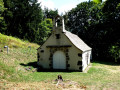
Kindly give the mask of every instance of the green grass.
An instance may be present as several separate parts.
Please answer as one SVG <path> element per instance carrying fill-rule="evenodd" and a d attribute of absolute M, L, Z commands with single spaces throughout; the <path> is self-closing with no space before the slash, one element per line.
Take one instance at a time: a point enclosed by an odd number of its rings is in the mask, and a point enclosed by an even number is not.
<path fill-rule="evenodd" d="M 120 66 L 118 65 L 101 64 L 99 61 L 99 63 L 94 62 L 92 63 L 92 67 L 89 69 L 87 73 L 77 72 L 33 72 L 31 71 L 35 69 L 35 64 L 37 60 L 36 53 L 36 49 L 32 48 L 30 52 L 29 49 L 21 48 L 11 48 L 10 51 L 8 55 L 7 55 L 6 51 L 0 53 L 0 71 L 3 71 L 4 73 L 0 79 L 4 79 L 9 81 L 12 82 L 32 82 L 30 83 L 37 82 L 42 82 L 55 80 L 57 77 L 57 75 L 62 75 L 63 79 L 66 80 L 70 80 L 78 82 L 80 85 L 84 85 L 87 86 L 88 89 L 94 88 L 95 89 L 99 89 L 108 88 L 110 87 L 115 89 L 119 89 L 120 87 Z M 24 69 L 29 67 L 33 68 L 29 71 L 28 71 Z"/>
<path fill-rule="evenodd" d="M 33 48 L 30 50 L 26 48 L 20 48 L 14 49 L 16 48 L 10 48 L 8 55 L 6 51 L 6 50 L 2 52 L 0 52 L 0 71 L 1 71 L 0 73 L 4 73 L 3 74 L 2 76 L 4 76 L 2 77 L 0 77 L 2 79 L 4 77 L 4 79 L 11 81 L 21 81 L 25 80 L 24 78 L 28 79 L 24 76 L 24 75 L 26 71 L 25 70 L 25 66 L 19 65 L 22 64 L 27 64 L 27 63 L 36 61 L 36 56 L 33 54 L 36 54 L 36 49 Z M 18 77 L 16 80 L 16 76 Z"/>
<path fill-rule="evenodd" d="M 120 66 L 119 64 L 102 62 L 91 62 L 92 66 L 88 71 L 87 73 L 79 72 L 33 72 L 33 71 L 36 67 L 37 56 L 37 51 L 38 45 L 34 44 L 30 51 L 26 43 L 29 43 L 29 45 L 33 45 L 31 43 L 27 42 L 22 42 L 24 41 L 11 37 L 6 36 L 10 39 L 10 40 L 18 42 L 21 42 L 21 46 L 24 43 L 24 47 L 18 46 L 18 48 L 12 46 L 13 44 L 10 44 L 10 41 L 6 41 L 2 39 L 3 41 L 0 41 L 1 42 L 2 42 L 2 45 L 0 45 L 3 50 L 3 52 L 0 52 L 0 80 L 6 80 L 9 82 L 21 83 L 21 84 L 25 82 L 29 84 L 30 83 L 34 84 L 36 82 L 41 82 L 45 85 L 42 86 L 47 86 L 46 85 L 44 82 L 48 82 L 56 79 L 57 77 L 57 75 L 62 75 L 63 79 L 66 80 L 71 80 L 77 82 L 81 85 L 82 85 L 86 86 L 88 90 L 98 90 L 107 89 L 116 90 L 120 90 Z M 10 47 L 9 52 L 7 55 L 6 49 L 5 49 L 1 46 L 3 46 L 9 42 L 9 45 L 11 45 L 11 48 Z M 29 67 L 31 67 L 31 69 L 32 70 L 28 71 L 25 69 Z M 51 87 L 50 83 L 48 84 L 47 85 L 49 87 Z M 52 89 L 56 89 L 54 86 Z M 4 35 L 3 36 L 5 39 Z M 1 37 L 0 39 L 1 40 Z M 4 41 L 4 44 L 3 43 Z"/>
<path fill-rule="evenodd" d="M 4 47 L 6 45 L 10 47 L 10 48 L 14 48 L 12 47 L 17 48 L 24 48 L 30 46 L 34 48 L 35 47 L 39 47 L 39 45 L 32 43 L 31 43 L 27 41 L 21 40 L 21 39 L 10 36 L 4 35 L 0 33 L 0 47 Z"/>
<path fill-rule="evenodd" d="M 0 75 L 1 75 L 0 79 L 5 79 L 11 81 L 20 81 L 27 80 L 27 75 L 26 78 L 23 74 L 24 70 L 25 71 L 23 66 L 19 65 L 22 63 L 25 63 L 32 62 L 36 61 L 36 56 L 37 50 L 36 50 L 39 46 L 38 44 L 27 42 L 29 41 L 24 41 L 17 38 L 11 36 L 7 36 L 0 33 L 0 50 L 4 51 L 2 52 L 0 52 Z M 7 53 L 7 49 L 3 47 L 6 45 L 8 45 L 9 49 L 8 55 Z M 31 48 L 28 47 L 31 46 Z"/>

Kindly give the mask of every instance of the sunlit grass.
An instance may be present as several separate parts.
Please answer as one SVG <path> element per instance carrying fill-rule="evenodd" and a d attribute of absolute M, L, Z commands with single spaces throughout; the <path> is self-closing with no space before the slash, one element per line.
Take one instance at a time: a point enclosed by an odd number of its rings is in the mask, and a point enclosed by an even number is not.
<path fill-rule="evenodd" d="M 34 43 L 31 43 L 27 41 L 22 40 L 11 36 L 4 35 L 0 33 L 0 47 L 4 47 L 6 45 L 10 47 L 11 48 L 23 48 L 31 46 L 32 47 L 38 47 L 40 46 Z"/>
<path fill-rule="evenodd" d="M 38 82 L 45 82 L 52 81 L 56 79 L 57 79 L 57 75 L 62 75 L 64 81 L 65 80 L 70 80 L 78 82 L 80 85 L 84 85 L 87 86 L 88 90 L 92 88 L 95 89 L 101 89 L 110 87 L 118 89 L 120 88 L 120 69 L 120 65 L 112 65 L 105 63 L 104 65 L 103 62 L 94 62 L 92 63 L 92 67 L 89 69 L 87 73 L 79 72 L 49 72 L 51 71 L 43 72 L 31 72 L 38 66 L 35 66 L 37 61 L 37 56 L 36 58 L 37 52 L 36 54 L 36 49 L 32 48 L 31 50 L 27 48 L 11 48 L 9 54 L 7 55 L 6 51 L 0 53 L 0 66 L 2 66 L 2 68 L 0 68 L 1 73 L 2 77 L 0 77 L 0 79 L 3 79 L 14 82 L 31 82 L 29 83 Z M 31 67 L 31 69 L 32 70 L 28 71 L 25 69 L 29 67 Z M 32 64 L 33 62 L 34 64 L 34 65 Z"/>

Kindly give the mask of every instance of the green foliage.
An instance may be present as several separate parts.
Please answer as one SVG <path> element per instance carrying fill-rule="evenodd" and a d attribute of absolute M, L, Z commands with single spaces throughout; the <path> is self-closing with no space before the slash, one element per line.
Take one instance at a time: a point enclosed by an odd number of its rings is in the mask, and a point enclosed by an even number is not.
<path fill-rule="evenodd" d="M 115 61 L 117 60 L 118 56 L 116 56 L 118 52 L 117 49 L 120 49 L 116 47 L 119 46 L 120 42 L 120 35 L 119 31 L 120 27 L 119 24 L 120 26 L 120 12 L 119 14 L 120 10 L 120 6 L 119 8 L 120 2 L 119 0 L 114 0 L 116 1 L 112 0 L 107 0 L 104 5 L 103 9 L 102 10 L 104 17 L 104 28 L 106 31 L 106 38 L 105 36 L 106 42 L 110 42 L 109 43 L 108 47 L 110 48 L 110 52 L 109 52 L 112 57 L 114 57 Z"/>
<path fill-rule="evenodd" d="M 92 7 L 96 4 L 93 2 L 88 3 L 90 2 L 82 2 L 84 3 L 79 3 L 81 4 L 77 5 L 77 7 L 73 9 L 69 12 L 68 13 L 67 17 L 68 15 L 67 19 L 68 17 L 67 26 L 68 28 L 69 26 L 69 30 L 73 33 L 77 34 L 77 35 L 81 36 L 82 39 L 86 38 L 84 37 L 88 28 L 89 24 L 89 19 L 92 17 L 89 15 L 90 9 L 89 11 L 90 7 Z"/>
<path fill-rule="evenodd" d="M 3 0 L 5 4 L 5 7 L 9 9 L 5 10 L 4 15 L 5 20 L 7 24 L 7 30 L 0 33 L 8 34 L 6 35 L 10 35 L 26 40 L 30 40 L 28 41 L 34 42 L 39 44 L 43 44 L 43 43 L 46 39 L 50 33 L 50 32 L 52 29 L 52 20 L 51 19 L 55 16 L 57 16 L 55 15 L 59 13 L 58 12 L 56 9 L 55 11 L 46 9 L 44 11 L 44 15 L 43 13 L 43 9 L 42 11 L 40 3 L 37 2 L 37 0 L 16 0 L 18 1 L 14 0 Z M 50 19 L 45 19 L 45 17 L 50 18 L 52 18 Z"/>
<path fill-rule="evenodd" d="M 58 14 L 58 10 L 53 10 L 46 8 L 45 7 L 43 11 L 44 13 L 44 18 L 51 18 L 51 19 L 55 18 Z"/>
<path fill-rule="evenodd" d="M 53 26 L 52 21 L 52 19 L 48 19 L 50 18 L 46 19 L 40 23 L 39 24 L 38 32 L 40 37 L 39 39 L 40 39 L 38 43 L 43 44 L 46 39 L 47 39 L 51 32 Z"/>
<path fill-rule="evenodd" d="M 0 3 L 0 21 L 3 20 L 3 17 L 1 17 L 3 12 L 4 12 L 5 9 L 3 0 L 1 0 Z"/>
<path fill-rule="evenodd" d="M 3 12 L 7 9 L 4 7 L 4 3 L 3 0 L 1 0 L 0 3 L 0 32 L 4 33 L 6 29 L 6 28 L 5 19 L 4 21 Z"/>
<path fill-rule="evenodd" d="M 3 0 L 5 4 L 5 7 L 8 8 L 4 13 L 5 13 L 4 16 L 5 20 L 7 24 L 7 32 L 6 30 L 5 34 L 14 36 L 19 37 L 19 38 L 28 40 L 32 42 L 37 42 L 37 38 L 40 36 L 36 36 L 38 27 L 38 24 L 41 23 L 42 19 L 43 19 L 43 15 L 41 7 L 39 3 L 37 3 L 37 0 L 16 0 L 18 1 L 14 0 Z"/>
<path fill-rule="evenodd" d="M 67 21 L 65 22 L 67 26 L 67 29 L 73 33 L 77 34 L 77 35 L 91 47 L 92 47 L 93 53 L 93 58 L 96 58 L 101 60 L 103 58 L 108 58 L 105 60 L 110 60 L 111 56 L 111 52 L 109 52 L 109 49 L 110 47 L 115 45 L 115 43 L 119 43 L 120 39 L 119 28 L 120 30 L 119 24 L 120 26 L 120 1 L 108 0 L 107 1 L 103 3 L 85 2 L 78 4 L 76 8 L 75 8 L 70 11 L 64 16 Z"/>
<path fill-rule="evenodd" d="M 96 3 L 101 3 L 103 1 L 101 0 L 92 0 Z"/>
<path fill-rule="evenodd" d="M 114 59 L 115 59 L 115 62 L 117 62 L 117 61 L 120 57 L 120 46 L 116 45 L 115 46 L 111 46 L 110 50 L 109 51 Z"/>

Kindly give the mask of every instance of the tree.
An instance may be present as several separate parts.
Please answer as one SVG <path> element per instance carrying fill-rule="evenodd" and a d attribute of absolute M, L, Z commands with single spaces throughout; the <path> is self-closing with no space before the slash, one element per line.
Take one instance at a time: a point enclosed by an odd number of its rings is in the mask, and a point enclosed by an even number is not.
<path fill-rule="evenodd" d="M 88 3 L 90 2 L 85 2 L 78 4 L 76 8 L 73 9 L 69 12 L 68 12 L 66 16 L 63 16 L 69 19 L 67 19 L 68 21 L 66 23 L 67 27 L 69 27 L 69 29 L 72 33 L 76 34 L 82 38 L 85 42 L 87 42 L 87 38 L 86 40 L 87 37 L 85 37 L 88 31 L 89 21 L 91 18 L 90 13 L 89 15 L 90 9 L 90 8 L 94 6 L 96 4 L 93 2 Z"/>
<path fill-rule="evenodd" d="M 118 0 L 107 0 L 105 3 L 101 3 L 87 2 L 80 3 L 77 7 L 73 9 L 64 16 L 65 17 L 67 21 L 66 24 L 69 28 L 69 31 L 76 34 L 86 42 L 89 46 L 93 48 L 93 58 L 96 58 L 102 60 L 111 60 L 111 59 L 113 56 L 115 60 L 118 59 L 120 39 L 120 34 L 119 32 L 120 28 L 119 24 L 120 26 L 120 1 Z"/>
<path fill-rule="evenodd" d="M 106 30 L 104 28 L 103 20 L 104 22 L 103 16 L 104 18 L 102 11 L 103 4 L 97 4 L 93 2 L 82 2 L 84 3 L 80 3 L 77 7 L 73 9 L 69 12 L 68 13 L 68 24 L 67 24 L 70 29 L 71 32 L 76 34 L 86 42 L 89 46 L 93 48 L 92 51 L 93 49 L 93 58 L 97 57 L 100 58 L 102 57 L 100 56 L 106 57 L 107 52 L 108 50 L 107 45 L 104 41 L 106 40 L 103 39 L 105 35 Z"/>
<path fill-rule="evenodd" d="M 114 58 L 115 62 L 117 62 L 120 57 L 120 45 L 113 45 L 111 46 L 109 51 L 110 51 L 112 57 Z M 120 62 L 120 61 L 119 60 L 119 62 Z"/>
<path fill-rule="evenodd" d="M 5 8 L 4 9 L 4 4 L 3 0 L 1 0 L 0 3 L 0 20 L 3 20 L 2 13 L 4 12 Z"/>
<path fill-rule="evenodd" d="M 36 39 L 37 41 L 36 37 L 37 39 L 36 35 L 37 31 L 36 31 L 38 28 L 38 24 L 41 23 L 42 19 L 43 19 L 43 15 L 41 7 L 39 3 L 37 3 L 37 0 L 3 0 L 5 4 L 5 7 L 8 8 L 4 13 L 5 13 L 4 15 L 6 23 L 7 23 L 7 30 L 6 34 L 18 37 L 22 39 L 26 39 L 32 42 L 37 42 Z"/>
<path fill-rule="evenodd" d="M 39 39 L 37 40 L 39 44 L 43 44 L 48 37 L 51 33 L 52 27 L 53 27 L 52 20 L 53 19 L 48 19 L 50 18 L 46 19 L 40 23 L 39 22 L 39 27 L 37 33 L 38 31 Z"/>
<path fill-rule="evenodd" d="M 114 58 L 115 62 L 116 62 L 119 57 L 118 53 L 119 55 L 120 45 L 120 34 L 119 32 L 120 28 L 119 24 L 120 26 L 120 12 L 119 14 L 120 10 L 120 0 L 107 0 L 104 5 L 103 9 L 102 9 L 104 17 L 104 27 L 106 30 L 106 35 L 105 39 L 106 37 L 106 42 L 110 42 L 108 48 L 109 46 L 109 51 L 110 55 Z"/>
<path fill-rule="evenodd" d="M 6 10 L 5 6 L 4 8 L 4 4 L 3 0 L 1 0 L 0 3 L 0 33 L 4 33 L 6 29 L 6 26 L 3 15 L 4 10 Z"/>
<path fill-rule="evenodd" d="M 52 18 L 50 19 L 54 20 L 52 19 L 58 15 L 58 10 L 52 10 L 45 7 L 43 11 L 44 13 L 44 18 Z"/>

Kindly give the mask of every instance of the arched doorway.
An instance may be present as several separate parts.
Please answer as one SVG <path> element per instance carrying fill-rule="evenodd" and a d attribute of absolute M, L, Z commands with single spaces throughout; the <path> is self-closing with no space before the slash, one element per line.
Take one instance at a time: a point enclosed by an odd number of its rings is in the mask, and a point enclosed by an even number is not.
<path fill-rule="evenodd" d="M 56 51 L 53 56 L 53 69 L 66 69 L 66 57 L 64 53 L 65 52 L 60 51 Z"/>

